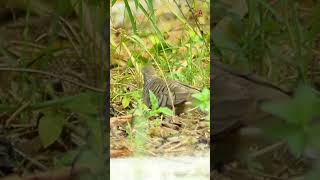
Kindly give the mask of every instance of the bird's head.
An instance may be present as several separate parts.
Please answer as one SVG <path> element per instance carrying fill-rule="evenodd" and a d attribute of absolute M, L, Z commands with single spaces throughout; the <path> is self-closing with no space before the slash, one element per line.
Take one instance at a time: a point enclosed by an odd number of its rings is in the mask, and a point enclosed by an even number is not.
<path fill-rule="evenodd" d="M 149 76 L 156 75 L 156 71 L 155 70 L 151 64 L 149 64 L 145 65 L 142 69 L 142 73 L 144 77 L 147 76 Z"/>

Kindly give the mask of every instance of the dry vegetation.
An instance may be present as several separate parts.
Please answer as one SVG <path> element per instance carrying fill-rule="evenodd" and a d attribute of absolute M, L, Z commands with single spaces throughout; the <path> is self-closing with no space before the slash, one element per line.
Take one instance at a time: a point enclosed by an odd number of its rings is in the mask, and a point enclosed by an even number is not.
<path fill-rule="evenodd" d="M 176 117 L 166 116 L 158 114 L 150 115 L 151 110 L 147 110 L 143 105 L 142 98 L 143 79 L 141 73 L 141 69 L 145 64 L 150 63 L 157 69 L 159 75 L 168 79 L 174 79 L 201 89 L 210 86 L 209 79 L 210 66 L 209 25 L 210 20 L 209 1 L 190 1 L 188 5 L 185 1 L 163 1 L 153 1 L 153 8 L 147 5 L 151 1 L 137 1 L 146 9 L 145 13 L 130 0 L 130 11 L 133 15 L 134 21 L 128 15 L 124 2 L 117 2 L 112 6 L 111 17 L 111 87 L 110 91 L 111 101 L 110 115 L 114 121 L 120 121 L 129 116 L 125 124 L 111 128 L 111 148 L 114 153 L 113 156 L 119 156 L 135 154 L 141 154 L 154 156 L 158 155 L 179 154 L 200 154 L 209 150 L 210 134 L 209 122 L 205 120 L 206 114 L 195 110 Z M 125 13 L 126 17 L 122 18 Z"/>

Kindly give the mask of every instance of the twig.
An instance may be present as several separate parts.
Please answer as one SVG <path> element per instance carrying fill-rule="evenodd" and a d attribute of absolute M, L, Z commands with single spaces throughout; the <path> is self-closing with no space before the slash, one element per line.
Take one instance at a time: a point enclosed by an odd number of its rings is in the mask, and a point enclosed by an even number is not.
<path fill-rule="evenodd" d="M 175 149 L 176 149 L 188 143 L 187 142 L 186 140 L 183 141 L 179 142 L 178 144 L 174 145 L 169 148 L 164 150 L 164 152 L 173 152 L 174 150 Z"/>
<path fill-rule="evenodd" d="M 276 149 L 286 144 L 286 142 L 284 141 L 280 141 L 280 142 L 273 144 L 262 149 L 258 151 L 257 151 L 254 153 L 253 154 L 251 157 L 257 158 L 257 157 L 267 153 L 274 150 L 275 149 Z"/>
<path fill-rule="evenodd" d="M 47 36 L 48 36 L 48 33 L 44 33 L 40 35 L 35 39 L 35 42 L 38 42 Z"/>
<path fill-rule="evenodd" d="M 30 162 L 35 165 L 42 170 L 46 170 L 45 171 L 49 170 L 49 168 L 42 164 L 38 161 L 30 157 L 29 157 L 24 153 L 18 149 L 14 147 L 13 148 L 15 152 L 16 152 L 24 158 L 28 160 Z"/>
<path fill-rule="evenodd" d="M 21 45 L 33 47 L 39 49 L 44 49 L 45 47 L 45 46 L 29 42 L 23 41 L 22 41 L 13 40 L 9 42 L 12 44 Z"/>
<path fill-rule="evenodd" d="M 112 149 L 110 150 L 110 154 L 111 158 L 113 158 L 118 157 L 129 156 L 131 152 L 130 151 L 129 149 L 125 148 L 121 149 Z"/>
<path fill-rule="evenodd" d="M 69 28 L 71 32 L 74 36 L 78 43 L 81 43 L 81 39 L 77 32 L 72 26 L 69 22 L 62 17 L 60 17 L 60 20 L 64 23 L 65 23 L 68 28 Z"/>
<path fill-rule="evenodd" d="M 11 121 L 21 112 L 30 105 L 31 101 L 29 101 L 25 103 L 14 112 L 6 121 L 5 127 L 8 127 Z"/>
<path fill-rule="evenodd" d="M 125 115 L 127 116 L 114 117 L 110 118 L 110 128 L 112 128 L 118 125 L 123 124 L 129 122 L 133 120 L 133 115 Z"/>
<path fill-rule="evenodd" d="M 37 125 L 31 124 L 12 124 L 8 125 L 8 127 L 13 128 L 32 128 L 36 126 Z"/>
<path fill-rule="evenodd" d="M 61 22 L 59 22 L 62 27 L 63 30 L 66 35 L 74 48 L 79 57 L 81 57 L 81 54 L 79 49 L 73 40 L 71 35 L 66 28 Z M 63 20 L 62 22 L 64 22 Z"/>
<path fill-rule="evenodd" d="M 4 68 L 0 67 L 0 71 L 9 71 L 22 72 L 26 72 L 31 73 L 40 74 L 53 77 L 70 83 L 74 84 L 87 89 L 97 92 L 101 93 L 105 93 L 105 90 L 99 88 L 93 87 L 89 85 L 78 82 L 64 77 L 59 75 L 43 71 L 34 69 L 22 68 Z"/>

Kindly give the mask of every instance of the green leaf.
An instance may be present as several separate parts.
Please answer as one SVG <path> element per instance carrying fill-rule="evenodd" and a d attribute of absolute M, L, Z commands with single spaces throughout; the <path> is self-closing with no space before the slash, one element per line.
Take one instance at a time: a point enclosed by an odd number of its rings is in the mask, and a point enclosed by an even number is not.
<path fill-rule="evenodd" d="M 289 125 L 284 122 L 280 123 L 277 123 L 272 125 L 271 127 L 267 128 L 265 132 L 270 135 L 271 138 L 274 138 L 278 140 L 284 140 L 288 142 L 290 149 L 293 153 L 295 156 L 299 156 L 302 153 L 308 142 L 308 137 L 305 131 L 304 132 L 304 128 L 298 125 L 289 124 Z"/>
<path fill-rule="evenodd" d="M 92 106 L 93 107 L 97 106 L 100 98 L 101 99 L 103 95 L 103 94 L 89 92 L 85 92 L 74 96 L 68 96 L 48 101 L 47 101 L 33 105 L 30 106 L 31 109 L 34 110 L 49 108 L 58 107 L 62 107 L 60 106 L 67 108 L 72 109 L 78 112 L 90 111 L 92 114 Z M 83 110 L 86 106 L 87 107 L 91 108 L 91 109 Z"/>
<path fill-rule="evenodd" d="M 146 44 L 144 42 L 140 37 L 136 35 L 132 35 L 131 38 L 136 42 L 142 45 Z"/>
<path fill-rule="evenodd" d="M 56 141 L 59 137 L 62 131 L 65 121 L 65 119 L 64 114 L 63 114 L 59 112 L 53 112 L 49 111 L 45 113 L 44 117 L 40 120 L 39 127 L 38 129 L 41 142 L 44 147 L 47 147 Z"/>
<path fill-rule="evenodd" d="M 139 116 L 134 118 L 134 125 L 136 129 L 136 132 L 134 138 L 134 143 L 138 148 L 142 148 L 144 145 L 146 141 L 147 131 L 148 127 L 148 123 L 146 118 L 142 116 Z M 139 150 L 138 153 L 139 155 Z"/>
<path fill-rule="evenodd" d="M 276 102 L 271 102 L 263 104 L 262 109 L 275 115 L 285 120 L 286 121 L 280 121 L 275 124 L 271 128 L 267 130 L 267 133 L 274 137 L 281 139 L 287 140 L 290 148 L 294 155 L 300 156 L 301 154 L 307 146 L 313 146 L 320 147 L 320 143 L 318 143 L 318 139 L 313 137 L 319 137 L 320 133 L 320 126 L 314 123 L 313 119 L 319 115 L 319 99 L 313 92 L 312 88 L 308 86 L 304 85 L 300 85 L 296 90 L 293 99 L 283 101 L 275 103 Z"/>
<path fill-rule="evenodd" d="M 161 126 L 162 120 L 157 118 L 158 119 L 154 120 L 153 125 L 156 126 Z"/>
<path fill-rule="evenodd" d="M 314 124 L 312 124 L 307 127 L 308 128 L 307 131 L 308 136 L 310 143 L 318 149 L 320 150 L 320 143 L 319 139 L 320 135 L 320 124 L 318 123 Z"/>
<path fill-rule="evenodd" d="M 98 113 L 99 99 L 103 98 L 103 96 L 102 94 L 87 92 L 89 93 L 81 93 L 77 98 L 70 102 L 62 106 L 69 109 L 71 110 L 71 111 L 83 114 L 92 114 L 97 115 Z"/>
<path fill-rule="evenodd" d="M 285 140 L 288 142 L 290 149 L 293 153 L 294 155 L 298 157 L 303 151 L 307 143 L 307 138 L 306 134 L 301 126 L 289 124 L 289 125 L 283 122 L 284 123 L 277 123 L 266 129 L 265 129 L 268 135 L 269 134 L 271 138 L 274 138 L 278 140 Z"/>
<path fill-rule="evenodd" d="M 158 116 L 156 115 L 158 115 L 158 111 L 157 110 L 153 110 L 148 112 L 148 117 Z"/>
<path fill-rule="evenodd" d="M 292 104 L 292 101 L 283 101 L 281 102 L 267 102 L 261 105 L 263 106 L 261 106 L 262 110 L 263 110 L 281 118 L 289 122 L 292 121 L 296 121 L 294 120 L 298 117 L 293 116 L 295 115 L 297 111 L 296 107 Z M 293 119 L 291 118 L 292 116 L 293 118 Z"/>
<path fill-rule="evenodd" d="M 104 142 L 102 142 L 106 139 L 104 138 L 102 133 L 101 133 L 103 130 L 102 123 L 103 121 L 104 120 L 99 117 L 88 116 L 81 114 L 80 113 L 79 120 L 84 119 L 90 133 L 88 134 L 87 139 L 87 145 L 90 146 L 90 150 L 98 155 L 102 155 L 101 149 L 104 144 Z"/>
<path fill-rule="evenodd" d="M 139 0 L 134 0 L 135 6 L 137 10 L 139 6 Z"/>
<path fill-rule="evenodd" d="M 289 136 L 288 137 L 288 143 L 289 145 L 291 150 L 296 157 L 299 157 L 303 151 L 306 146 L 307 141 L 306 139 L 306 135 L 302 132 L 298 133 L 294 133 Z"/>
<path fill-rule="evenodd" d="M 96 152 L 91 149 L 86 149 L 88 148 L 81 150 L 81 155 L 80 153 L 77 157 L 77 164 L 84 164 L 89 167 L 94 167 L 95 172 L 99 172 L 103 171 L 104 166 L 103 165 L 103 161 L 105 160 L 101 155 L 101 154 Z M 85 178 L 81 177 L 80 179 L 102 179 L 100 178 L 92 178 L 94 177 L 89 178 Z M 90 173 L 84 173 L 80 175 L 82 176 L 87 175 Z M 98 173 L 93 174 L 96 176 L 97 174 Z M 92 174 L 90 172 L 91 176 Z"/>
<path fill-rule="evenodd" d="M 143 110 L 138 108 L 138 110 L 137 108 L 134 112 L 134 116 L 143 116 L 144 115 L 144 111 Z"/>
<path fill-rule="evenodd" d="M 294 99 L 292 100 L 287 100 L 279 102 L 269 102 L 265 103 L 262 105 L 262 109 L 275 115 L 285 120 L 289 123 L 299 124 L 299 125 L 303 126 L 307 123 L 314 117 L 317 115 L 320 115 L 320 113 L 318 109 L 319 100 L 310 87 L 304 85 L 300 85 L 296 90 L 295 92 Z"/>
<path fill-rule="evenodd" d="M 158 109 L 157 110 L 158 113 L 163 113 L 170 116 L 173 116 L 173 111 L 170 109 L 166 107 L 161 107 Z"/>
<path fill-rule="evenodd" d="M 74 150 L 70 150 L 72 151 L 65 152 L 62 154 L 58 156 L 54 159 L 54 163 L 55 167 L 61 167 L 69 165 L 71 165 L 74 160 L 74 159 L 79 152 Z"/>
<path fill-rule="evenodd" d="M 159 107 L 157 98 L 154 93 L 150 90 L 149 89 L 149 94 L 152 107 L 152 110 L 155 110 Z"/>
<path fill-rule="evenodd" d="M 196 101 L 195 104 L 198 107 L 202 110 L 205 111 L 203 110 L 209 111 L 210 107 L 210 91 L 206 88 L 204 88 L 201 92 L 193 94 L 192 97 L 194 97 Z"/>
<path fill-rule="evenodd" d="M 124 96 L 122 99 L 122 106 L 124 109 L 129 106 L 130 102 L 130 99 L 128 97 Z"/>
<path fill-rule="evenodd" d="M 263 129 L 270 137 L 270 138 L 279 140 L 280 139 L 286 139 L 290 134 L 292 130 L 293 126 L 289 126 L 284 122 L 282 121 L 280 122 L 268 125 L 268 127 L 264 127 Z"/>
<path fill-rule="evenodd" d="M 300 85 L 296 91 L 295 94 L 295 102 L 299 109 L 300 115 L 302 119 L 303 122 L 305 122 L 309 121 L 314 117 L 317 115 L 320 115 L 320 113 L 318 110 L 317 106 L 319 102 L 319 100 L 317 96 L 316 96 L 310 86 Z"/>
<path fill-rule="evenodd" d="M 67 96 L 59 98 L 58 98 L 51 100 L 36 104 L 31 106 L 33 110 L 43 109 L 48 108 L 56 107 L 60 107 L 66 104 L 71 103 L 71 102 L 76 100 L 78 97 L 82 95 L 82 94 L 78 95 L 72 96 Z"/>
<path fill-rule="evenodd" d="M 118 1 L 116 0 L 112 0 L 112 6 Z"/>
<path fill-rule="evenodd" d="M 135 17 L 134 17 L 130 6 L 128 0 L 124 0 L 125 7 L 129 17 L 130 21 L 132 25 L 132 28 L 134 32 L 135 35 L 137 32 L 136 22 Z"/>

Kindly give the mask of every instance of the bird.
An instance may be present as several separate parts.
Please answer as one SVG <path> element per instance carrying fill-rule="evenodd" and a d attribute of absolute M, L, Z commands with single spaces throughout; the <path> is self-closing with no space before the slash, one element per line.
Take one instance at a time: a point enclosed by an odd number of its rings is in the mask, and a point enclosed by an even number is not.
<path fill-rule="evenodd" d="M 188 103 L 192 98 L 192 94 L 195 93 L 200 92 L 200 90 L 191 86 L 182 83 L 178 81 L 172 80 L 166 80 L 158 76 L 154 68 L 150 63 L 142 68 L 142 73 L 144 81 L 143 92 L 143 102 L 149 107 L 151 107 L 151 103 L 149 94 L 149 90 L 153 92 L 157 98 L 159 107 L 167 107 L 172 109 L 174 106 L 175 114 L 179 115 L 185 111 L 187 107 Z"/>
<path fill-rule="evenodd" d="M 265 102 L 286 100 L 291 98 L 291 92 L 283 89 L 273 84 L 254 74 L 245 73 L 234 69 L 229 66 L 218 61 L 213 61 L 211 67 L 212 68 L 211 80 L 213 91 L 211 99 L 213 110 L 212 116 L 213 118 L 211 133 L 211 142 L 213 146 L 213 169 L 215 170 L 222 171 L 225 164 L 241 159 L 249 154 L 249 148 L 254 144 L 263 145 L 272 144 L 262 131 L 262 129 L 280 121 L 280 119 L 262 110 L 260 105 Z"/>

